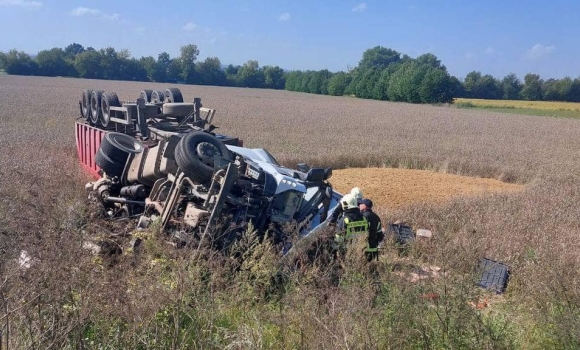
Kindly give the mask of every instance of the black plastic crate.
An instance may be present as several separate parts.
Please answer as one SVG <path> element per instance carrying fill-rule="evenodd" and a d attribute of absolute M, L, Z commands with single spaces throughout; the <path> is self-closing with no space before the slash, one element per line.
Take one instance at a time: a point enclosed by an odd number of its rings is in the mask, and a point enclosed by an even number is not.
<path fill-rule="evenodd" d="M 478 273 L 480 275 L 480 279 L 478 285 L 483 288 L 494 291 L 498 294 L 504 293 L 507 287 L 508 282 L 510 274 L 510 270 L 508 266 L 502 263 L 485 258 L 481 258 L 479 262 Z"/>

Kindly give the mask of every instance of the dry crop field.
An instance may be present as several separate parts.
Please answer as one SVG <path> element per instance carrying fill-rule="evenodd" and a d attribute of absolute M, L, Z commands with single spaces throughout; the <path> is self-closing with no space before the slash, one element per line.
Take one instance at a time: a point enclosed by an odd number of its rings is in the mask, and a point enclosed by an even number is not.
<path fill-rule="evenodd" d="M 82 188 L 87 178 L 78 165 L 74 145 L 73 119 L 78 115 L 78 98 L 85 87 L 117 92 L 121 100 L 133 100 L 143 88 L 166 88 L 164 84 L 11 76 L 0 76 L 0 298 L 1 343 L 8 348 L 277 348 L 573 348 L 579 346 L 580 322 L 580 188 L 580 124 L 577 120 L 507 115 L 485 111 L 395 103 L 279 91 L 215 87 L 179 86 L 187 100 L 199 96 L 205 106 L 218 109 L 216 120 L 221 132 L 241 136 L 247 147 L 264 147 L 289 166 L 299 161 L 341 168 L 365 167 L 421 169 L 442 174 L 470 175 L 486 181 L 497 180 L 526 186 L 517 190 L 482 191 L 476 196 L 455 196 L 449 200 L 405 200 L 397 205 L 388 202 L 390 177 L 398 176 L 396 191 L 422 193 L 447 181 L 456 186 L 463 178 L 432 180 L 433 186 L 413 190 L 419 176 L 413 173 L 344 170 L 337 173 L 337 182 L 346 189 L 354 182 L 377 187 L 369 191 L 386 199 L 379 213 L 386 223 L 402 218 L 414 226 L 428 228 L 434 231 L 434 240 L 413 248 L 409 257 L 399 257 L 394 249 L 386 249 L 379 263 L 368 267 L 351 256 L 337 278 L 326 265 L 314 263 L 308 268 L 287 273 L 281 289 L 275 256 L 265 244 L 249 245 L 251 259 L 236 266 L 234 260 L 165 249 L 149 238 L 143 256 L 129 253 L 114 261 L 96 259 L 80 247 L 85 234 L 109 230 L 92 222 Z M 493 298 L 474 286 L 472 271 L 476 260 L 481 255 L 505 262 L 513 269 L 507 294 Z M 396 272 L 413 272 L 421 263 L 442 267 L 444 276 L 412 283 Z M 25 248 L 35 260 L 31 269 L 18 268 L 15 259 Z M 492 300 L 483 311 L 469 306 L 483 298 Z M 509 185 L 496 182 L 486 188 Z"/>

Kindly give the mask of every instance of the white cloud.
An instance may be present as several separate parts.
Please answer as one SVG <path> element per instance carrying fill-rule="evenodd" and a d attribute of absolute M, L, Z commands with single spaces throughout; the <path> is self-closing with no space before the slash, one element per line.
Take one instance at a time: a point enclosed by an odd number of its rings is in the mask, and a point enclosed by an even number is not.
<path fill-rule="evenodd" d="M 185 31 L 192 31 L 197 28 L 197 26 L 196 24 L 192 22 L 189 22 L 183 26 L 182 29 Z"/>
<path fill-rule="evenodd" d="M 33 9 L 38 9 L 42 7 L 43 3 L 38 1 L 26 0 L 0 0 L 0 6 L 13 7 L 19 7 Z"/>
<path fill-rule="evenodd" d="M 92 9 L 84 7 L 80 7 L 76 8 L 71 11 L 71 15 L 74 16 L 79 17 L 87 15 L 91 15 L 96 16 L 100 14 L 100 11 L 96 9 Z"/>
<path fill-rule="evenodd" d="M 353 13 L 354 12 L 362 12 L 366 10 L 367 8 L 367 4 L 364 2 L 363 2 L 352 8 Z"/>
<path fill-rule="evenodd" d="M 121 20 L 120 15 L 116 13 L 111 14 L 105 13 L 98 9 L 82 7 L 77 7 L 70 12 L 70 15 L 76 17 L 91 16 L 100 18 L 113 21 L 120 22 Z"/>
<path fill-rule="evenodd" d="M 491 47 L 487 47 L 484 51 L 485 54 L 488 55 L 492 55 L 496 53 L 496 50 L 495 49 Z"/>
<path fill-rule="evenodd" d="M 556 50 L 555 46 L 553 45 L 546 46 L 539 43 L 538 43 L 526 52 L 526 58 L 534 60 L 539 59 L 552 53 Z"/>
<path fill-rule="evenodd" d="M 291 17 L 290 13 L 286 12 L 287 13 L 282 13 L 278 18 L 279 21 L 289 21 Z"/>

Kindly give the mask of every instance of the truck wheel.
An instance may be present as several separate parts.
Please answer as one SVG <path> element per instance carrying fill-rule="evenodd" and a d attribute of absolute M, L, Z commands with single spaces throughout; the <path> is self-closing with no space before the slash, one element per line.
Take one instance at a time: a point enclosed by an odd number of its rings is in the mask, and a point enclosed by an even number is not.
<path fill-rule="evenodd" d="M 95 162 L 107 175 L 112 177 L 117 176 L 121 176 L 125 166 L 126 161 L 122 163 L 120 162 L 114 161 L 104 153 L 102 148 L 99 149 L 95 158 Z"/>
<path fill-rule="evenodd" d="M 85 121 L 90 122 L 91 118 L 91 110 L 90 103 L 93 90 L 89 89 L 85 89 L 87 90 L 83 90 L 81 98 L 81 112 L 82 116 Z"/>
<path fill-rule="evenodd" d="M 233 159 L 232 155 L 225 145 L 214 136 L 208 133 L 202 132 L 191 132 L 184 137 L 177 145 L 175 151 L 175 160 L 180 169 L 189 177 L 194 181 L 201 183 L 207 183 L 211 181 L 214 170 L 214 156 L 220 156 L 229 160 Z"/>
<path fill-rule="evenodd" d="M 163 103 L 165 98 L 164 92 L 162 91 L 156 90 L 158 91 L 153 91 L 151 97 L 151 103 Z"/>
<path fill-rule="evenodd" d="M 165 103 L 162 108 L 163 114 L 178 118 L 188 116 L 194 109 L 194 103 Z"/>
<path fill-rule="evenodd" d="M 169 88 L 165 90 L 165 102 L 168 103 L 180 103 L 184 102 L 183 97 L 180 90 L 177 88 Z"/>
<path fill-rule="evenodd" d="M 101 109 L 102 111 L 100 121 L 101 127 L 102 125 L 105 129 L 109 124 L 111 116 L 110 107 L 121 107 L 117 94 L 114 92 L 107 92 L 102 95 L 101 102 Z"/>
<path fill-rule="evenodd" d="M 132 154 L 136 154 L 140 153 L 145 149 L 142 143 L 136 139 L 128 135 L 115 132 L 108 132 L 101 142 L 100 148 L 106 156 L 112 160 L 113 162 L 125 164 L 128 158 Z"/>
<path fill-rule="evenodd" d="M 140 92 L 140 98 L 143 98 L 147 104 L 151 102 L 151 99 L 153 91 L 154 90 L 146 89 Z"/>
<path fill-rule="evenodd" d="M 90 103 L 91 109 L 91 117 L 90 117 L 92 124 L 96 125 L 98 124 L 100 119 L 101 119 L 101 103 L 102 95 L 104 91 L 102 90 L 95 90 L 93 91 L 92 91 Z"/>

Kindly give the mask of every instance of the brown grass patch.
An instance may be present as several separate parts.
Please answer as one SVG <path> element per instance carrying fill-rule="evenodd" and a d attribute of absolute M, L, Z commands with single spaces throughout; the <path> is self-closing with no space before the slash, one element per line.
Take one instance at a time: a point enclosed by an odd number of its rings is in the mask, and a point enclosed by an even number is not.
<path fill-rule="evenodd" d="M 358 186 L 362 189 L 365 196 L 371 198 L 375 205 L 387 209 L 400 208 L 410 204 L 423 203 L 441 204 L 459 196 L 469 196 L 522 191 L 525 186 L 516 184 L 510 184 L 494 179 L 480 178 L 440 173 L 424 170 L 381 168 L 348 168 L 334 171 L 331 180 L 334 188 L 341 193 L 348 193 L 352 187 Z"/>

